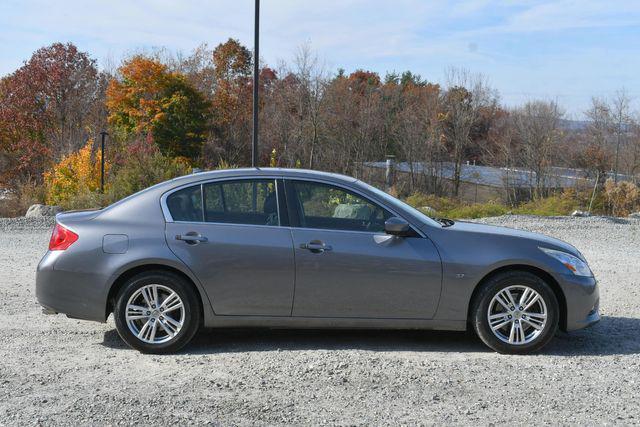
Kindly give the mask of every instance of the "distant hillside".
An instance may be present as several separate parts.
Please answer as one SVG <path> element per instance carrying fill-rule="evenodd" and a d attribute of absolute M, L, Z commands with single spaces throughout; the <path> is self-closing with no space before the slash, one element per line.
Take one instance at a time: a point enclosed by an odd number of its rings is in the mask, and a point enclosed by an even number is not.
<path fill-rule="evenodd" d="M 560 120 L 560 127 L 565 130 L 576 131 L 582 131 L 586 130 L 589 124 L 589 122 L 588 121 L 580 120 L 568 120 L 562 119 L 564 120 Z"/>

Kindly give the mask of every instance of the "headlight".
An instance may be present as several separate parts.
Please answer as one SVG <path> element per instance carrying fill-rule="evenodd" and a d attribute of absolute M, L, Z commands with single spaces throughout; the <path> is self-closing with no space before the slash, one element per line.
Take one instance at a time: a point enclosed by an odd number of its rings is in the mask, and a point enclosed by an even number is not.
<path fill-rule="evenodd" d="M 583 261 L 577 257 L 565 252 L 560 251 L 551 249 L 545 248 L 540 247 L 540 249 L 548 255 L 556 259 L 562 263 L 567 269 L 577 276 L 584 276 L 589 277 L 594 276 L 590 269 L 586 262 Z"/>

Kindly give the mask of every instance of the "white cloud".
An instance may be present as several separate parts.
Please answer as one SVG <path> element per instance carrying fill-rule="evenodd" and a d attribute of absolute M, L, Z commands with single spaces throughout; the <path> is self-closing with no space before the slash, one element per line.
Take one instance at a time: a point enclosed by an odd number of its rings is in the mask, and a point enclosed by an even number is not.
<path fill-rule="evenodd" d="M 618 2 L 591 0 L 451 0 L 325 0 L 321 1 L 261 0 L 261 56 L 269 64 L 290 59 L 299 45 L 309 42 L 331 69 L 363 67 L 378 71 L 411 69 L 430 79 L 440 75 L 447 65 L 463 66 L 487 73 L 499 89 L 512 92 L 526 80 L 535 91 L 547 91 L 551 96 L 561 92 L 546 80 L 554 70 L 560 82 L 580 80 L 581 87 L 610 87 L 618 83 L 612 75 L 608 81 L 597 80 L 606 75 L 607 61 L 598 59 L 603 52 L 588 45 L 562 47 L 566 52 L 537 51 L 529 45 L 531 37 L 552 34 L 562 41 L 563 32 L 591 29 L 595 32 L 640 25 L 640 1 Z M 162 45 L 171 50 L 189 51 L 204 42 L 214 45 L 231 37 L 238 38 L 249 47 L 253 45 L 253 0 L 65 0 L 52 4 L 50 0 L 1 0 L 0 8 L 0 76 L 14 70 L 38 48 L 56 41 L 72 41 L 107 67 L 128 52 Z M 614 57 L 633 56 L 634 40 L 611 48 Z M 522 46 L 516 53 L 501 48 L 505 42 L 516 37 Z M 626 75 L 624 85 L 640 92 L 640 83 Z M 588 70 L 576 78 L 573 71 L 589 66 Z M 630 64 L 637 64 L 637 60 L 629 59 Z"/>

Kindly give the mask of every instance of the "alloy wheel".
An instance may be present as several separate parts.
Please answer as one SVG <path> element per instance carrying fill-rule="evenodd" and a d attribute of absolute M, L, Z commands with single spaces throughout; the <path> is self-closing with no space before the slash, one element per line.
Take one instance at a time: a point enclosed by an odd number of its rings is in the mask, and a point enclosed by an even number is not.
<path fill-rule="evenodd" d="M 547 323 L 547 306 L 542 296 L 532 288 L 522 285 L 514 285 L 502 289 L 494 296 L 489 304 L 487 315 L 490 328 L 494 335 L 503 342 L 513 345 L 524 345 L 532 342 L 543 332 Z"/>
<path fill-rule="evenodd" d="M 149 284 L 140 288 L 133 293 L 127 302 L 125 318 L 129 330 L 141 341 L 152 344 L 159 344 L 167 342 L 175 338 L 182 328 L 185 320 L 185 310 L 183 302 L 178 294 L 169 287 L 158 284 Z"/>

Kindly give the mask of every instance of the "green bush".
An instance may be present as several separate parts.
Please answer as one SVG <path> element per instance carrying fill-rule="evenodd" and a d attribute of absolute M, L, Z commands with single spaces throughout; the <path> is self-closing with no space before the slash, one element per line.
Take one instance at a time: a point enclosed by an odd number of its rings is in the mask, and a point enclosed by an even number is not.
<path fill-rule="evenodd" d="M 538 199 L 527 202 L 519 206 L 512 211 L 515 213 L 522 214 L 546 216 L 559 216 L 568 215 L 575 210 L 581 208 L 580 200 L 571 195 L 567 193 L 559 196 L 552 196 L 545 198 Z"/>
<path fill-rule="evenodd" d="M 188 161 L 183 158 L 173 158 L 165 156 L 158 152 L 135 156 L 129 158 L 113 172 L 107 196 L 107 200 L 112 203 L 160 182 L 191 173 L 192 168 Z"/>
<path fill-rule="evenodd" d="M 407 198 L 406 202 L 422 211 L 429 216 L 449 218 L 451 219 L 468 218 L 468 219 L 503 215 L 512 210 L 507 206 L 498 202 L 476 203 L 471 204 L 463 202 L 453 198 L 435 196 L 416 193 Z"/>
<path fill-rule="evenodd" d="M 447 212 L 461 206 L 461 202 L 455 199 L 446 197 L 440 197 L 433 195 L 427 195 L 420 193 L 415 193 L 406 199 L 407 203 L 416 208 L 421 209 L 428 207 L 438 212 Z"/>
<path fill-rule="evenodd" d="M 462 206 L 448 210 L 443 212 L 441 216 L 446 218 L 457 219 L 465 218 L 466 219 L 472 219 L 488 217 L 505 215 L 511 210 L 508 206 L 494 202 L 489 202 L 482 204 L 476 203 Z"/>
<path fill-rule="evenodd" d="M 567 190 L 561 194 L 529 201 L 518 206 L 510 206 L 498 201 L 491 201 L 484 203 L 468 203 L 453 198 L 441 197 L 417 193 L 407 197 L 406 202 L 431 216 L 455 219 L 471 219 L 504 215 L 508 213 L 545 216 L 557 216 L 568 215 L 576 209 L 587 210 L 591 196 L 590 192 L 579 193 L 574 190 Z M 592 213 L 604 213 L 605 207 L 605 198 L 601 193 L 597 193 L 592 206 Z"/>

